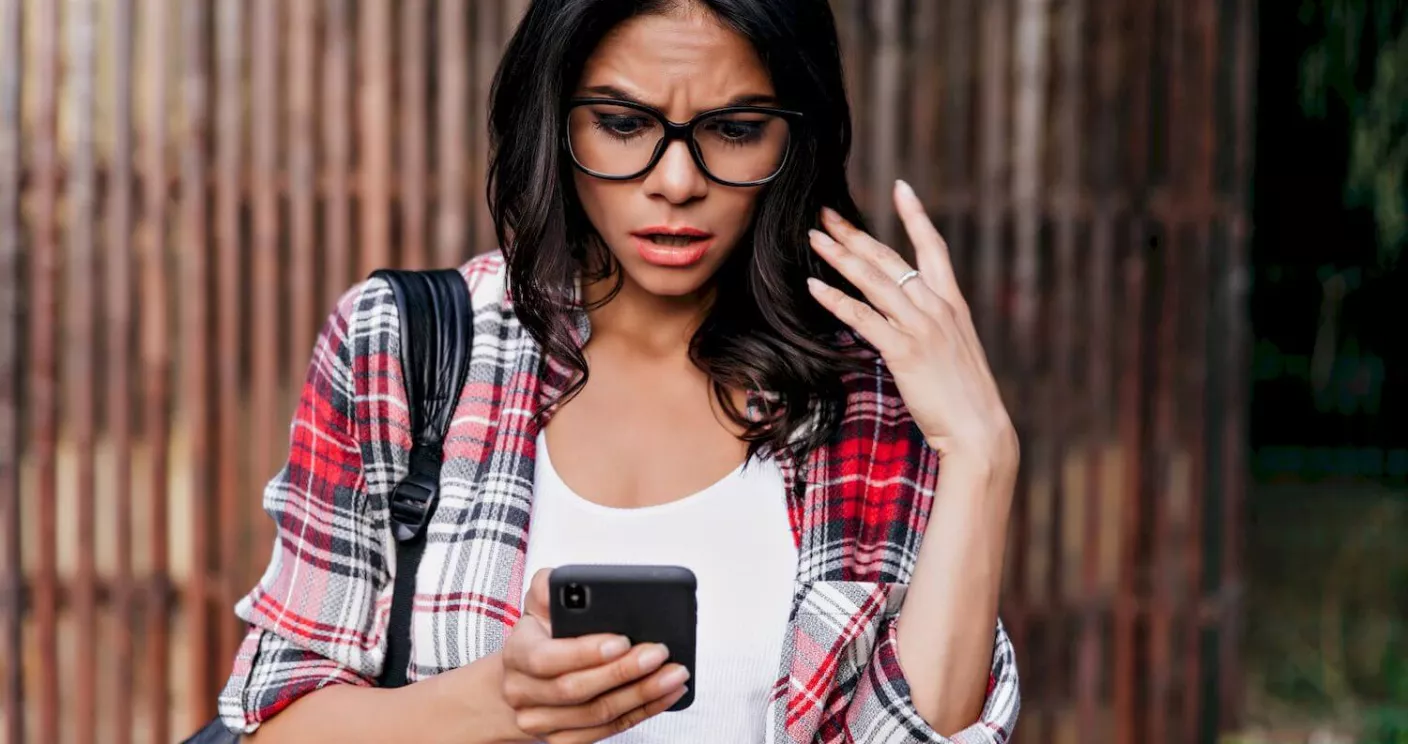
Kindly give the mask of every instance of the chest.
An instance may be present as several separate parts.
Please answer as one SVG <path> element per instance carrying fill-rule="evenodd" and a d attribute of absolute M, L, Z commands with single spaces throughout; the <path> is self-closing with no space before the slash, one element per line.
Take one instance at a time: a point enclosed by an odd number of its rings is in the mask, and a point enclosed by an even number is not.
<path fill-rule="evenodd" d="M 747 455 L 747 444 L 739 439 L 740 428 L 730 421 L 716 400 L 707 380 L 696 370 L 672 369 L 655 372 L 607 369 L 592 375 L 580 392 L 553 414 L 545 432 L 555 471 L 578 495 L 608 507 L 629 508 L 647 507 L 667 503 L 705 489 L 734 471 Z"/>

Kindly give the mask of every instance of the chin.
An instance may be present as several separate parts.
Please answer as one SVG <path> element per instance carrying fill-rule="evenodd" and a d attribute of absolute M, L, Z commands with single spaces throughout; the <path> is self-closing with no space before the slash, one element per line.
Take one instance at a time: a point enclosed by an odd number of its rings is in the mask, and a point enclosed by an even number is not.
<path fill-rule="evenodd" d="M 648 294 L 661 297 L 682 297 L 694 294 L 707 284 L 716 267 L 711 264 L 702 264 L 686 268 L 665 268 L 636 261 L 629 265 L 623 266 L 627 280 Z"/>

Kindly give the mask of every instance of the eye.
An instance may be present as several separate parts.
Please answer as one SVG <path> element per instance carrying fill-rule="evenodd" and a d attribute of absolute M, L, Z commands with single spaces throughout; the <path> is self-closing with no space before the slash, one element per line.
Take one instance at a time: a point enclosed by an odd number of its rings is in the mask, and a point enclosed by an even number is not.
<path fill-rule="evenodd" d="M 611 136 L 621 139 L 631 139 L 642 135 L 652 129 L 654 122 L 649 117 L 637 114 L 611 114 L 597 112 L 594 123 L 595 128 Z"/>
<path fill-rule="evenodd" d="M 725 143 L 742 145 L 754 142 L 762 137 L 767 124 L 766 119 L 745 119 L 735 117 L 726 119 L 720 119 L 709 122 L 704 128 L 710 133 Z"/>

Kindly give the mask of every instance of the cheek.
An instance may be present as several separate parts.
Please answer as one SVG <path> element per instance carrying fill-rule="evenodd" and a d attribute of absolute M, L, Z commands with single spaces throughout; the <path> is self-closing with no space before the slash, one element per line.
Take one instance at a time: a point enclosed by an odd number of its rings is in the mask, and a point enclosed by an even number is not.
<path fill-rule="evenodd" d="M 578 200 L 592 225 L 601 231 L 603 227 L 603 221 L 610 214 L 609 197 L 604 188 L 604 182 L 584 175 L 580 173 L 574 173 L 574 184 Z"/>
<path fill-rule="evenodd" d="M 719 224 L 721 228 L 725 225 L 729 233 L 736 237 L 746 231 L 753 221 L 759 199 L 759 191 L 755 189 L 727 189 L 721 196 L 719 205 L 722 216 Z"/>

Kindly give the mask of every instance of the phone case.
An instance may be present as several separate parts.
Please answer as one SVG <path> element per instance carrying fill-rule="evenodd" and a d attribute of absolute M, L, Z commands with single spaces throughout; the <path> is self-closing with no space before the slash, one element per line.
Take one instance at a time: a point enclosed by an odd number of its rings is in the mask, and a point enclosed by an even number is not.
<path fill-rule="evenodd" d="M 696 578 L 690 569 L 676 566 L 594 565 L 565 565 L 554 569 L 550 575 L 550 618 L 554 637 L 563 638 L 600 633 L 622 634 L 634 644 L 648 642 L 665 644 L 670 652 L 669 662 L 682 664 L 690 673 L 687 693 L 668 710 L 684 710 L 692 704 L 696 692 L 695 657 L 697 619 Z M 568 595 L 585 596 L 585 604 L 574 600 Z"/>

